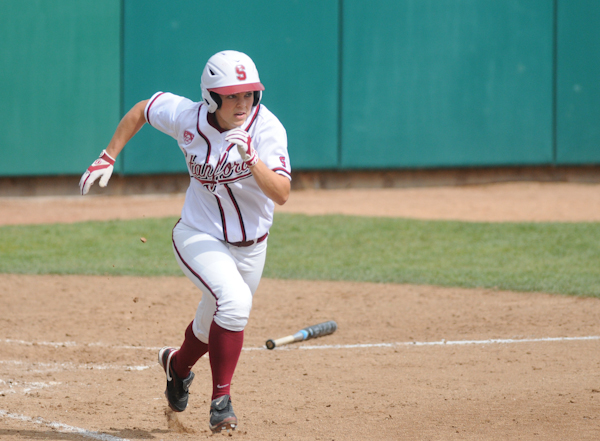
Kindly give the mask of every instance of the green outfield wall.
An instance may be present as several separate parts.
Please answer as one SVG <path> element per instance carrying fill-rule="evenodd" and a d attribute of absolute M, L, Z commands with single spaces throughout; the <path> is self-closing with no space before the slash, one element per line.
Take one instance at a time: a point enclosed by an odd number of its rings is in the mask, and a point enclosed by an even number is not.
<path fill-rule="evenodd" d="M 594 0 L 559 0 L 557 9 L 556 104 L 556 130 L 555 139 L 556 143 L 555 160 L 557 164 L 579 164 L 600 163 L 600 1 Z"/>
<path fill-rule="evenodd" d="M 0 106 L 0 176 L 44 176 L 80 174 L 108 143 L 121 116 L 138 101 L 149 98 L 155 91 L 168 91 L 200 101 L 200 75 L 207 58 L 220 49 L 234 49 L 248 53 L 255 61 L 266 89 L 262 100 L 282 121 L 288 132 L 290 154 L 294 170 L 352 170 L 600 164 L 600 51 L 600 3 L 596 0 L 305 0 L 231 0 L 225 15 L 219 2 L 192 0 L 1 0 L 0 7 L 0 81 L 4 106 Z M 175 141 L 146 125 L 117 160 L 116 173 L 131 175 L 185 172 L 185 165 Z"/>
<path fill-rule="evenodd" d="M 365 165 L 380 168 L 536 164 L 546 164 L 552 161 L 552 119 L 553 3 L 546 0 L 511 1 L 449 0 L 428 0 L 396 1 L 345 1 L 343 47 L 353 50 L 344 50 L 342 70 L 342 94 L 341 166 L 354 169 Z M 361 90 L 359 101 L 353 98 L 353 90 Z"/>
<path fill-rule="evenodd" d="M 309 0 L 232 0 L 227 2 L 227 14 L 223 14 L 223 5 L 219 2 L 196 1 L 126 0 L 124 12 L 125 43 L 124 72 L 124 104 L 126 109 L 142 99 L 148 99 L 155 91 L 167 91 L 186 96 L 196 101 L 201 101 L 200 80 L 202 70 L 209 57 L 220 50 L 229 49 L 239 50 L 251 56 L 257 65 L 262 82 L 266 87 L 262 102 L 280 118 L 288 133 L 293 166 L 304 168 L 336 168 L 338 164 L 338 33 L 338 5 L 336 1 Z M 172 139 L 147 125 L 133 141 L 124 158 L 125 169 L 132 173 L 149 173 L 186 170 L 179 148 Z"/>
<path fill-rule="evenodd" d="M 0 176 L 80 174 L 83 165 L 98 156 L 99 152 L 108 141 L 120 117 L 121 73 L 120 33 L 121 29 L 121 6 L 119 0 L 0 0 L 0 91 L 2 104 L 0 108 Z"/>

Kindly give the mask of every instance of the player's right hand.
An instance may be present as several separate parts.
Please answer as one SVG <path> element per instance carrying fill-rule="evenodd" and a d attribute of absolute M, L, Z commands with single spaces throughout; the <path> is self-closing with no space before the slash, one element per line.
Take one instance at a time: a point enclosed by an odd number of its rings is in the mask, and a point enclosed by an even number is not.
<path fill-rule="evenodd" d="M 242 161 L 246 163 L 249 167 L 253 167 L 258 161 L 258 155 L 255 149 L 251 145 L 251 138 L 246 131 L 241 128 L 234 128 L 226 135 L 225 140 L 231 143 L 235 144 L 241 157 Z"/>
<path fill-rule="evenodd" d="M 86 170 L 86 171 L 82 176 L 79 183 L 81 194 L 84 195 L 88 193 L 90 188 L 95 181 L 100 177 L 99 186 L 105 188 L 113 172 L 115 159 L 110 156 L 104 149 L 98 159 Z"/>

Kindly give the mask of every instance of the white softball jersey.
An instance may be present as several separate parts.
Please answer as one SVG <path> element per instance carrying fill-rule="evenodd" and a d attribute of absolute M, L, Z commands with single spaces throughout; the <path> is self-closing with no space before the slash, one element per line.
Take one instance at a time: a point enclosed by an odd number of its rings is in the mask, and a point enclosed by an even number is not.
<path fill-rule="evenodd" d="M 194 102 L 186 98 L 169 93 L 158 92 L 150 98 L 145 110 L 146 121 L 155 128 L 176 139 L 185 159 L 190 176 L 190 181 L 181 215 L 181 222 L 195 229 L 230 243 L 243 242 L 260 238 L 267 234 L 273 222 L 274 203 L 260 189 L 248 167 L 242 160 L 235 145 L 225 141 L 226 132 L 222 133 L 208 122 L 207 106 L 201 102 Z M 288 152 L 286 131 L 280 121 L 262 104 L 255 106 L 242 127 L 250 134 L 252 146 L 267 167 L 291 180 L 291 170 Z"/>

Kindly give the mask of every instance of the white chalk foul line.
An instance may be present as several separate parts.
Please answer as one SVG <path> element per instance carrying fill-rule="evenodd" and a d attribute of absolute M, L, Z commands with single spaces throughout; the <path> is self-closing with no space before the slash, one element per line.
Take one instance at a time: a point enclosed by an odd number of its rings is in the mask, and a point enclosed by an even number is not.
<path fill-rule="evenodd" d="M 163 347 L 151 347 L 127 345 L 111 345 L 99 342 L 84 344 L 79 344 L 73 341 L 59 342 L 46 342 L 48 341 L 33 342 L 21 340 L 9 339 L 2 339 L 0 342 L 10 344 L 14 344 L 28 346 L 47 346 L 56 348 L 77 347 L 83 346 L 86 347 L 105 347 L 115 349 L 131 349 L 154 350 L 158 350 Z"/>
<path fill-rule="evenodd" d="M 33 362 L 25 362 L 21 360 L 0 360 L 0 364 L 23 365 L 30 367 L 34 367 L 38 368 L 30 372 L 46 372 L 53 371 L 76 370 L 110 370 L 139 371 L 150 369 L 153 365 L 139 365 L 135 366 L 125 365 L 103 364 L 92 364 L 94 363 L 76 364 L 67 362 L 63 363 Z"/>
<path fill-rule="evenodd" d="M 468 340 L 448 341 L 444 340 L 429 342 L 407 342 L 385 343 L 364 344 L 344 345 L 328 345 L 298 346 L 298 349 L 306 350 L 319 349 L 344 349 L 367 348 L 387 347 L 391 348 L 396 347 L 427 346 L 473 345 L 507 344 L 524 343 L 551 342 L 583 341 L 590 340 L 600 340 L 600 336 L 582 336 L 580 337 L 553 337 L 543 338 L 509 339 Z M 278 349 L 285 349 L 288 347 L 285 346 Z"/>
<path fill-rule="evenodd" d="M 52 381 L 48 382 L 20 382 L 12 380 L 7 381 L 0 379 L 0 387 L 8 387 L 8 389 L 0 390 L 0 396 L 4 396 L 11 393 L 17 393 L 17 391 L 27 394 L 34 390 L 48 388 L 62 384 L 61 382 Z"/>
<path fill-rule="evenodd" d="M 34 418 L 22 415 L 14 414 L 8 412 L 4 410 L 0 409 L 0 417 L 4 417 L 22 421 L 24 422 L 37 424 L 49 427 L 64 433 L 76 433 L 84 437 L 104 441 L 128 441 L 130 440 L 109 435 L 87 430 L 85 429 L 68 425 L 57 422 L 50 422 L 38 417 Z"/>
<path fill-rule="evenodd" d="M 416 341 L 383 343 L 358 344 L 336 345 L 288 345 L 276 348 L 275 349 L 281 350 L 292 349 L 292 348 L 305 350 L 324 349 L 349 349 L 406 347 L 413 346 L 433 346 L 456 345 L 478 345 L 501 344 L 529 343 L 544 342 L 561 342 L 595 340 L 600 340 L 600 336 L 578 336 L 576 337 L 552 337 L 540 338 L 506 339 L 468 340 L 462 340 L 450 341 L 443 339 L 439 341 L 423 342 Z M 55 348 L 80 346 L 87 347 L 104 347 L 114 349 L 140 350 L 157 351 L 160 347 L 135 346 L 121 345 L 113 345 L 97 342 L 98 343 L 79 344 L 72 342 L 29 342 L 20 340 L 2 339 L 0 343 L 7 343 L 31 346 L 39 345 L 57 347 Z M 79 368 L 98 369 L 114 369 L 115 367 L 108 365 L 80 365 Z M 120 368 L 124 368 L 128 370 L 143 370 L 149 368 L 148 366 L 125 366 Z M 260 347 L 244 347 L 242 351 L 248 351 L 267 350 L 266 346 Z"/>

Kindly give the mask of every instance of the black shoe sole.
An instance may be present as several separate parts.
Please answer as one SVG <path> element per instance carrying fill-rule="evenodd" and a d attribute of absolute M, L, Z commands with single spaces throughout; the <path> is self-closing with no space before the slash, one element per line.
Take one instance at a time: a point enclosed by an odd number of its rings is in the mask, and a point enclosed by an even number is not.
<path fill-rule="evenodd" d="M 237 419 L 234 421 L 224 421 L 220 423 L 215 426 L 214 427 L 209 425 L 210 429 L 214 435 L 214 433 L 219 433 L 223 431 L 234 431 L 236 428 L 238 424 L 237 423 Z"/>

